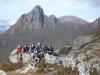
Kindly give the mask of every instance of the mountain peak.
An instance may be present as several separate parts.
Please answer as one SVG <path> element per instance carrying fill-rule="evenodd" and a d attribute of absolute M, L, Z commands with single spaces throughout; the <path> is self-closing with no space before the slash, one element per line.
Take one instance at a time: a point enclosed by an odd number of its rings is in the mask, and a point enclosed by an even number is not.
<path fill-rule="evenodd" d="M 37 5 L 33 8 L 36 9 L 42 9 L 41 6 Z"/>
<path fill-rule="evenodd" d="M 33 11 L 38 12 L 43 12 L 43 8 L 42 10 L 41 6 L 38 5 L 36 6 L 32 9 L 32 12 L 35 12 Z"/>
<path fill-rule="evenodd" d="M 48 17 L 56 18 L 55 15 L 51 15 Z"/>
<path fill-rule="evenodd" d="M 17 21 L 8 31 L 10 31 L 10 33 L 20 32 L 26 30 L 34 29 L 41 30 L 42 26 L 43 28 L 44 20 L 44 12 L 42 8 L 38 5 L 36 6 L 28 13 L 22 15 Z"/>

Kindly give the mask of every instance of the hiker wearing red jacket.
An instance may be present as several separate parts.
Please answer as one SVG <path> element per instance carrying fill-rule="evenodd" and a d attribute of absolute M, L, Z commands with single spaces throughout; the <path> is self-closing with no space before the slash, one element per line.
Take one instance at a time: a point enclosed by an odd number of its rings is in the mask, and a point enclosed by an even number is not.
<path fill-rule="evenodd" d="M 16 47 L 16 52 L 19 54 L 20 58 L 21 61 L 22 59 L 22 53 L 24 53 L 24 49 L 20 46 L 22 45 L 18 45 L 17 49 Z"/>
<path fill-rule="evenodd" d="M 18 53 L 22 54 L 24 51 L 24 49 L 20 46 L 22 45 L 18 45 L 18 47 L 16 49 L 17 53 Z"/>

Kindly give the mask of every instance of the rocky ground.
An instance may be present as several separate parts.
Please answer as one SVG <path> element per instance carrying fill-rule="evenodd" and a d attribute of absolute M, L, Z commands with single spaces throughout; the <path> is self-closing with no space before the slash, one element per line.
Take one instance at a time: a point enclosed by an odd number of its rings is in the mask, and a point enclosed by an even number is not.
<path fill-rule="evenodd" d="M 8 62 L 3 62 L 5 63 L 1 62 L 4 63 L 0 65 L 0 66 L 4 72 L 5 71 L 7 74 L 8 75 L 34 75 L 32 74 L 37 75 L 63 75 L 67 74 L 72 75 L 78 75 L 78 73 L 77 69 L 75 70 L 70 69 L 72 68 L 66 68 L 68 67 L 65 68 L 61 66 L 59 66 L 55 64 L 53 65 L 49 64 L 45 64 L 43 59 L 37 66 L 39 69 L 35 72 L 28 72 L 24 74 L 25 73 L 17 73 L 16 70 L 17 69 L 21 67 L 19 66 L 23 64 L 21 63 L 20 63 L 15 66 Z M 3 67 L 2 68 L 2 66 L 3 66 Z M 4 68 L 4 66 L 5 66 L 5 67 Z M 15 68 L 16 67 L 18 68 Z"/>
<path fill-rule="evenodd" d="M 9 59 L 3 59 L 5 60 L 1 59 L 0 62 L 0 69 L 6 72 L 7 74 L 8 75 L 100 75 L 100 33 L 98 32 L 95 33 L 97 34 L 93 34 L 86 36 L 82 36 L 78 38 L 74 41 L 73 45 L 68 45 L 63 48 L 59 49 L 58 54 L 59 52 L 62 56 L 63 55 L 62 61 L 63 60 L 63 64 L 65 64 L 65 66 L 61 65 L 45 63 L 44 57 L 39 63 L 38 63 L 36 67 L 37 67 L 35 72 L 32 71 L 34 70 L 30 70 L 26 73 L 23 73 L 23 74 L 16 71 L 21 70 L 22 70 L 22 69 L 24 66 L 22 62 L 16 63 L 18 64 L 13 64 L 9 62 Z M 73 66 L 68 66 L 74 61 L 72 60 L 77 60 L 75 59 L 80 60 L 81 63 L 74 67 L 74 68 L 73 70 Z M 68 60 L 67 64 L 64 60 L 66 59 L 67 62 Z M 85 74 L 84 71 L 87 72 L 89 72 Z M 69 63 L 70 60 L 73 61 Z M 85 70 L 86 69 L 88 70 Z"/>

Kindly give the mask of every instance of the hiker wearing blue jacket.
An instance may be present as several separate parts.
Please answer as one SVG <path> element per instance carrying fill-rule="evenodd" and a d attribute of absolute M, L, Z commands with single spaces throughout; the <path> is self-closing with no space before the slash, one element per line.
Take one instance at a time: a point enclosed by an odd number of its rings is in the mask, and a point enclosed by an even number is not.
<path fill-rule="evenodd" d="M 34 49 L 34 53 L 36 56 L 40 56 L 42 52 L 41 45 L 38 41 L 38 44 L 37 45 Z"/>

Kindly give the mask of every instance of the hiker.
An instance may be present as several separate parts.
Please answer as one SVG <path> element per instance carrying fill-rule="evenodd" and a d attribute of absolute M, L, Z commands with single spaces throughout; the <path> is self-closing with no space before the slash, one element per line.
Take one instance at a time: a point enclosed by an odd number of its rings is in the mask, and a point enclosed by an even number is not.
<path fill-rule="evenodd" d="M 35 47 L 35 52 L 38 54 L 42 52 L 40 51 L 42 51 L 40 42 L 38 42 L 37 45 L 36 49 Z"/>
<path fill-rule="evenodd" d="M 34 53 L 34 50 L 35 46 L 36 45 L 32 44 L 29 49 L 29 53 Z"/>
<path fill-rule="evenodd" d="M 24 48 L 24 53 L 29 51 L 29 47 L 26 45 L 24 45 L 23 50 Z"/>
<path fill-rule="evenodd" d="M 22 45 L 18 45 L 16 49 L 17 53 L 18 53 L 22 54 L 24 51 L 24 49 L 20 46 Z"/>
<path fill-rule="evenodd" d="M 37 57 L 39 57 L 41 54 L 42 53 L 41 44 L 38 42 L 36 47 L 34 48 L 34 52 Z"/>
<path fill-rule="evenodd" d="M 39 41 L 37 44 L 37 47 L 41 47 L 41 43 Z"/>
<path fill-rule="evenodd" d="M 47 53 L 47 52 L 49 49 L 45 44 L 43 47 L 43 53 Z"/>
<path fill-rule="evenodd" d="M 21 61 L 22 59 L 22 53 L 24 53 L 24 49 L 20 46 L 22 45 L 18 45 L 16 49 L 16 51 L 20 58 Z"/>
<path fill-rule="evenodd" d="M 52 46 L 49 46 L 49 48 L 47 52 L 48 53 L 51 55 L 52 53 L 53 55 L 54 49 Z"/>

